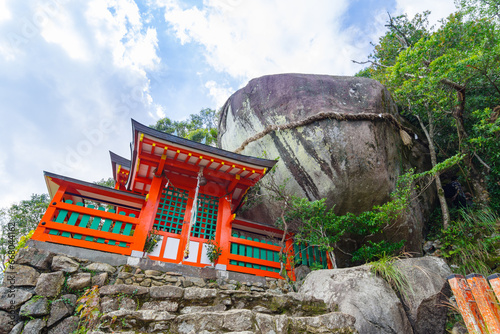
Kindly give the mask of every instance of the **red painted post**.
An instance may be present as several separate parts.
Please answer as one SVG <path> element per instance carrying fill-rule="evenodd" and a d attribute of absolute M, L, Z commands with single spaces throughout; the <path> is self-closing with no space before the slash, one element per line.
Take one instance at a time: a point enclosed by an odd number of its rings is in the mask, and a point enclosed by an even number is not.
<path fill-rule="evenodd" d="M 466 276 L 467 282 L 471 290 L 477 305 L 478 306 L 482 316 L 486 323 L 487 327 L 489 333 L 500 333 L 500 310 L 497 301 L 484 276 L 477 274 L 471 274 Z"/>
<path fill-rule="evenodd" d="M 287 235 L 286 240 L 286 244 L 285 253 L 287 257 L 286 265 L 287 273 L 292 281 L 296 280 L 295 276 L 294 267 L 295 264 L 293 260 L 294 259 L 293 240 L 291 236 L 292 235 Z"/>
<path fill-rule="evenodd" d="M 456 300 L 459 309 L 468 331 L 471 334 L 487 334 L 486 326 L 470 289 L 463 275 L 454 274 L 447 277 L 449 283 Z"/>
<path fill-rule="evenodd" d="M 489 278 L 487 278 L 497 298 L 497 300 L 500 300 L 500 274 L 496 273 L 494 274 L 487 277 Z"/>
<path fill-rule="evenodd" d="M 145 243 L 149 232 L 152 228 L 154 224 L 162 190 L 165 184 L 165 178 L 161 176 L 157 177 L 155 176 L 151 182 L 150 190 L 145 203 L 141 211 L 140 218 L 140 224 L 136 228 L 134 234 L 134 242 L 131 248 L 132 251 L 136 251 L 143 252 Z"/>
<path fill-rule="evenodd" d="M 176 261 L 181 264 L 184 260 L 184 251 L 186 247 L 187 243 L 188 235 L 190 233 L 189 229 L 189 225 L 191 214 L 193 208 L 194 202 L 195 190 L 190 188 L 188 195 L 188 199 L 184 215 L 183 222 L 182 230 L 180 235 L 180 239 L 178 251 Z"/>
<path fill-rule="evenodd" d="M 221 254 L 218 260 L 218 264 L 226 266 L 229 264 L 230 248 L 231 228 L 232 230 L 231 224 L 234 217 L 231 212 L 231 203 L 227 195 L 220 199 L 219 204 L 219 214 L 216 231 L 216 242 L 218 243 L 222 250 Z"/>

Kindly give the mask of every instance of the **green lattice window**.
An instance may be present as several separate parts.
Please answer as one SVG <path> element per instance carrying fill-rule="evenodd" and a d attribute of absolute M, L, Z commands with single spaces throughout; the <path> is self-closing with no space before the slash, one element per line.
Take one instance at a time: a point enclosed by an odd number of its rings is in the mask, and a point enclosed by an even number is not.
<path fill-rule="evenodd" d="M 198 209 L 196 219 L 196 223 L 193 227 L 191 235 L 194 237 L 197 237 L 205 239 L 210 239 L 215 237 L 216 228 L 218 211 L 219 198 L 203 194 L 199 194 Z"/>
<path fill-rule="evenodd" d="M 167 189 L 163 189 L 155 221 L 154 228 L 159 230 L 171 233 L 181 234 L 185 212 L 188 199 L 188 191 L 170 186 Z"/>

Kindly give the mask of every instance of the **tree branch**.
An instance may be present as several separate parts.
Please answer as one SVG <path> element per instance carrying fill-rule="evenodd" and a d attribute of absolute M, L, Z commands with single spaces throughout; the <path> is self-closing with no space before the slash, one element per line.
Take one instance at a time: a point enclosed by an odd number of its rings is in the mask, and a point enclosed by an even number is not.
<path fill-rule="evenodd" d="M 485 76 L 488 80 L 493 86 L 500 95 L 500 90 L 499 88 L 491 78 L 486 72 L 486 71 L 480 69 L 476 67 L 471 65 L 467 65 L 467 66 L 477 70 L 478 71 Z"/>
<path fill-rule="evenodd" d="M 491 167 L 482 160 L 476 153 L 475 151 L 474 154 L 474 155 L 482 165 L 486 167 L 488 171 L 491 170 Z"/>
<path fill-rule="evenodd" d="M 363 65 L 364 64 L 370 63 L 376 66 L 385 67 L 383 68 L 387 68 L 390 66 L 385 65 L 369 60 L 362 62 L 354 60 L 350 60 L 354 63 Z"/>
<path fill-rule="evenodd" d="M 460 92 L 464 90 L 465 90 L 465 86 L 463 86 L 448 79 L 444 78 L 440 80 L 440 82 Z"/>
<path fill-rule="evenodd" d="M 396 35 L 396 37 L 400 42 L 401 44 L 405 49 L 411 46 L 409 41 L 405 34 L 397 27 L 393 24 L 393 20 L 389 12 L 387 12 L 387 13 L 389 17 L 389 24 L 385 25 L 387 27 L 394 29 L 399 36 Z M 402 40 L 403 38 L 404 40 L 404 41 Z"/>

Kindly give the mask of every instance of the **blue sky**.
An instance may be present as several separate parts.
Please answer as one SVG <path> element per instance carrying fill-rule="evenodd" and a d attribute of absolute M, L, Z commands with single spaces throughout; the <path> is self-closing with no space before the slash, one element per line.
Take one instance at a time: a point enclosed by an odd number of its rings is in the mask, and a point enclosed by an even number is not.
<path fill-rule="evenodd" d="M 392 15 L 407 13 L 411 16 L 424 10 L 431 10 L 434 23 L 454 11 L 453 0 L 311 0 L 189 0 L 92 0 L 88 1 L 50 0 L 0 0 L 0 134 L 0 208 L 27 198 L 33 193 L 46 192 L 43 176 L 44 170 L 88 181 L 95 181 L 112 176 L 108 150 L 130 157 L 131 117 L 148 126 L 165 116 L 175 120 L 181 120 L 205 107 L 219 108 L 230 95 L 253 78 L 268 74 L 294 72 L 339 75 L 353 75 L 363 67 L 350 60 L 364 60 L 371 51 L 370 41 L 375 42 L 384 32 L 388 11 Z"/>

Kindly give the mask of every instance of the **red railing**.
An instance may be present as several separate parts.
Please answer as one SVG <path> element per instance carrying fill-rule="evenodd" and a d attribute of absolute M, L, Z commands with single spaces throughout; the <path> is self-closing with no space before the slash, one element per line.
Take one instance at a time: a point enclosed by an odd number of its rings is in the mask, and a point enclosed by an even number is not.
<path fill-rule="evenodd" d="M 35 240 L 58 243 L 67 245 L 93 249 L 126 255 L 130 255 L 133 248 L 134 241 L 133 234 L 137 225 L 139 225 L 139 219 L 133 214 L 126 216 L 124 210 L 116 214 L 112 208 L 107 211 L 102 206 L 96 209 L 91 205 L 85 206 L 81 203 L 72 204 L 71 199 L 64 202 L 54 202 L 47 211 L 39 225 L 33 237 Z"/>
<path fill-rule="evenodd" d="M 281 269 L 280 256 L 281 247 L 275 242 L 271 242 L 254 238 L 247 238 L 233 233 L 229 240 L 231 245 L 230 248 L 230 253 L 228 256 L 229 262 L 227 269 L 231 271 L 253 274 L 259 276 L 279 278 L 283 278 L 280 273 Z M 286 259 L 293 257 L 293 248 L 288 245 L 285 248 Z M 285 267 L 289 276 L 293 279 L 293 274 L 291 271 L 290 261 L 287 260 Z"/>
<path fill-rule="evenodd" d="M 140 209 L 144 201 L 143 197 L 88 183 L 51 175 L 47 180 L 52 187 L 58 187 L 52 199 L 50 204 L 36 229 L 32 239 L 46 242 L 50 242 L 126 255 L 130 255 L 133 250 L 142 250 L 144 241 L 133 237 L 134 233 L 141 224 L 139 217 Z M 138 244 L 140 240 L 143 244 Z"/>

